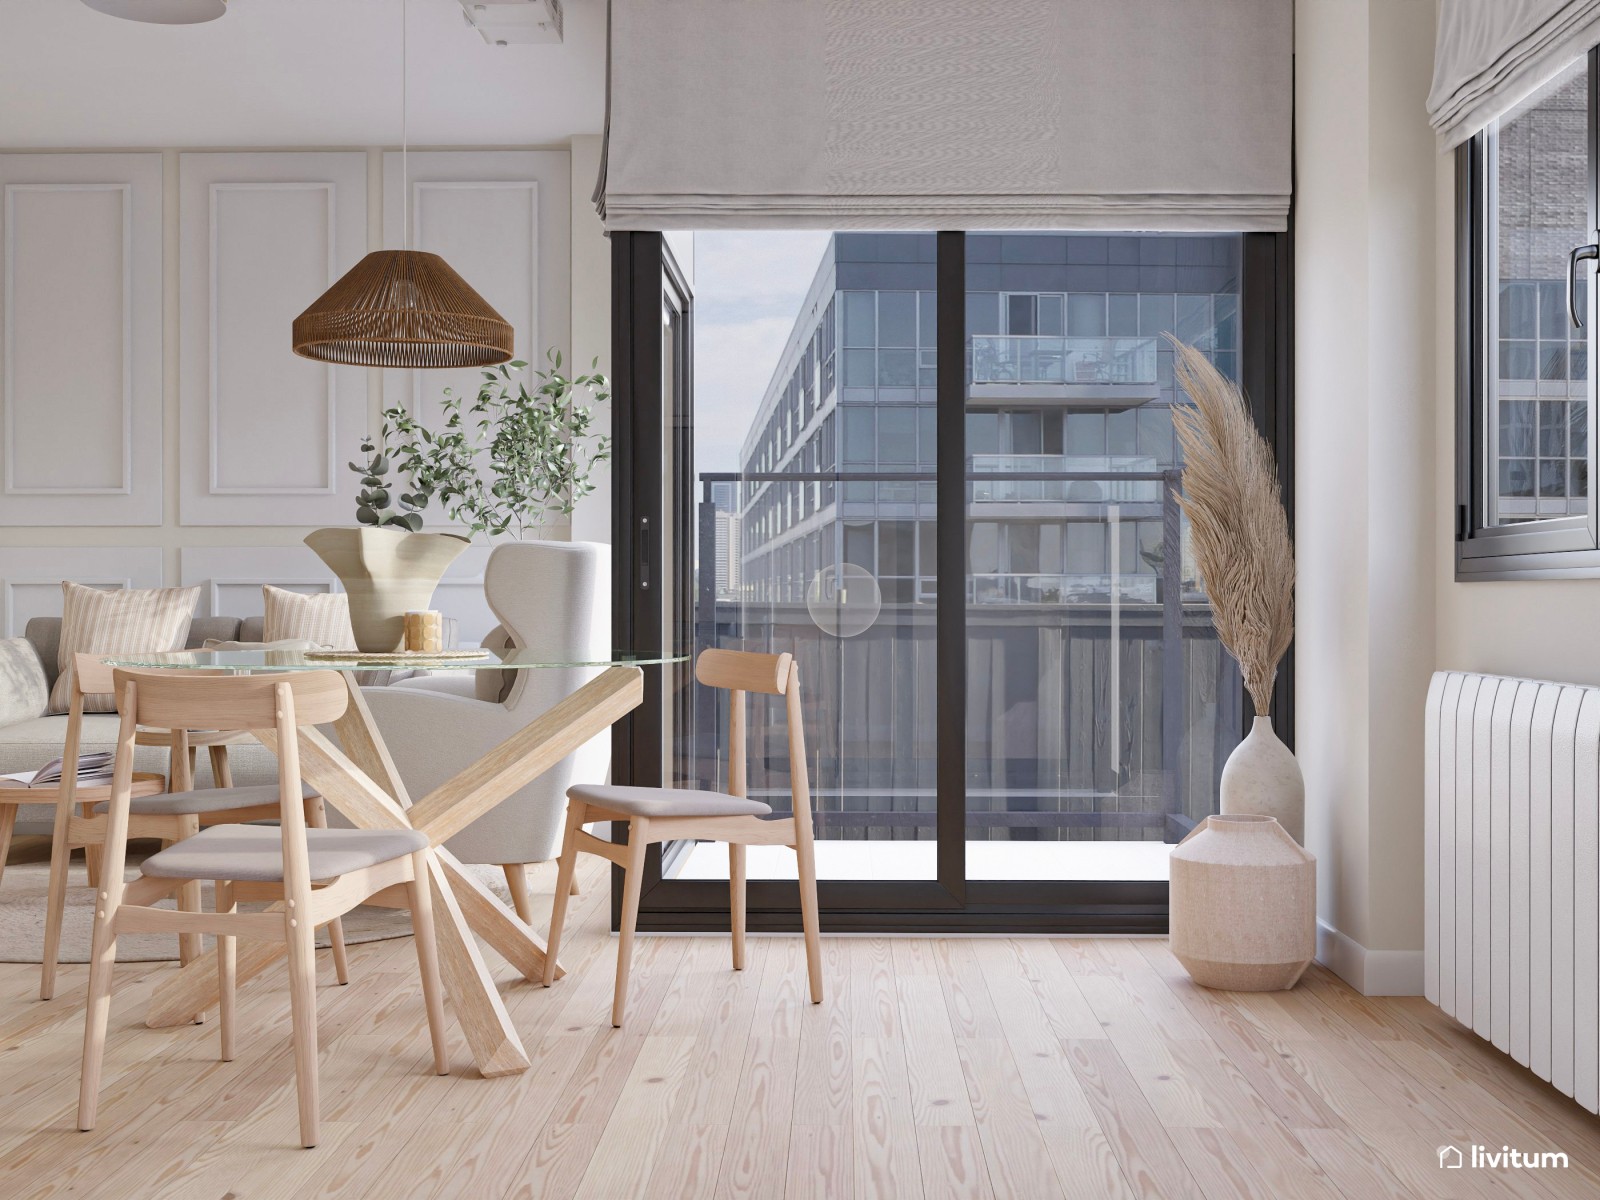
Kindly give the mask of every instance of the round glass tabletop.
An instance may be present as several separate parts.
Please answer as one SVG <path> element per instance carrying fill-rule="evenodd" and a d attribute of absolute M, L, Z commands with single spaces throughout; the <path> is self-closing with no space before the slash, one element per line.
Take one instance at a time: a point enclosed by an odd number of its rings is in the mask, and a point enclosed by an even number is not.
<path fill-rule="evenodd" d="M 689 656 L 617 651 L 608 657 L 589 659 L 558 659 L 525 650 L 450 651 L 443 655 L 420 653 L 366 654 L 356 651 L 312 651 L 273 649 L 248 650 L 190 650 L 174 652 L 107 654 L 101 660 L 111 667 L 141 669 L 208 670 L 239 674 L 276 671 L 425 669 L 429 671 L 463 671 L 497 669 L 601 668 L 615 666 L 644 666 L 684 662 Z"/>

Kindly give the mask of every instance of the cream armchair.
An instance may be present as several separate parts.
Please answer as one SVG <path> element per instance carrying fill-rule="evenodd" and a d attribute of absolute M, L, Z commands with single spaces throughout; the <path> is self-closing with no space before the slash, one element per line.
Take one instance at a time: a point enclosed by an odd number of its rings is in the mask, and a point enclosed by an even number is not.
<path fill-rule="evenodd" d="M 542 668 L 528 670 L 445 672 L 388 687 L 362 689 L 412 800 L 420 799 L 598 674 L 596 668 Z M 598 660 L 610 653 L 609 547 L 590 543 L 536 542 L 498 546 L 488 560 L 484 584 L 487 602 L 502 624 L 483 641 L 487 647 L 512 646 L 553 661 Z M 602 735 L 449 840 L 448 848 L 465 862 L 503 865 L 520 917 L 532 924 L 524 865 L 557 857 L 567 804 L 566 791 L 575 778 L 590 781 L 608 777 L 610 735 Z"/>

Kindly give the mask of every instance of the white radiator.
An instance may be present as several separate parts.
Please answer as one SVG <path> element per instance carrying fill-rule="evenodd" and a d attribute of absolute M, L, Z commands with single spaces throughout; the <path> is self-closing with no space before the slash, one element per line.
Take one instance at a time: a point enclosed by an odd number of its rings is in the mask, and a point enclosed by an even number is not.
<path fill-rule="evenodd" d="M 1431 680 L 1426 719 L 1425 994 L 1430 1001 L 1587 1108 L 1600 1113 L 1600 761 L 1600 688 L 1441 671 Z"/>

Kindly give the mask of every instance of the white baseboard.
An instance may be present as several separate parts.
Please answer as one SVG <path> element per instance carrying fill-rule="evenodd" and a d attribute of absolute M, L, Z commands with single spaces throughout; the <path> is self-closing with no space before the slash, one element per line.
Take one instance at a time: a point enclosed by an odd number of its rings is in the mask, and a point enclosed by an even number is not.
<path fill-rule="evenodd" d="M 1424 984 L 1424 958 L 1423 951 L 1371 950 L 1319 919 L 1317 933 L 1317 960 L 1337 974 L 1359 992 L 1371 996 L 1399 996 L 1422 995 Z"/>

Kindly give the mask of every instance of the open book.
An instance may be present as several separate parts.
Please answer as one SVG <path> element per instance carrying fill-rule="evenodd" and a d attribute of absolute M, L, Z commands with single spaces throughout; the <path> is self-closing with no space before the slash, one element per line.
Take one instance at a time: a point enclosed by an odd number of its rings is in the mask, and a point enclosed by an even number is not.
<path fill-rule="evenodd" d="M 113 773 L 114 753 L 107 751 L 82 754 L 78 760 L 78 784 L 86 786 L 97 786 L 107 784 L 111 781 Z M 12 781 L 13 786 L 18 785 L 29 787 L 54 787 L 61 782 L 64 763 L 63 758 L 55 758 L 34 773 L 26 771 L 0 775 L 0 780 Z"/>

